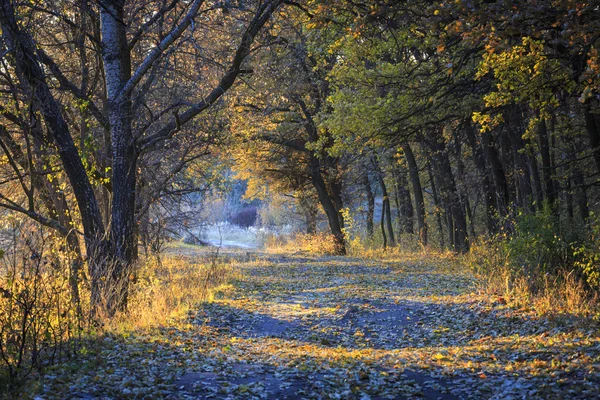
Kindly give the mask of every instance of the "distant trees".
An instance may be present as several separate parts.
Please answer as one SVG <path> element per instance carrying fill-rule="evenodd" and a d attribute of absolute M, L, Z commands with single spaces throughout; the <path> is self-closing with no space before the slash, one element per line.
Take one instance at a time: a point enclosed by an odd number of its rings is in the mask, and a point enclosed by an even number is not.
<path fill-rule="evenodd" d="M 319 138 L 315 146 L 296 134 L 311 123 L 293 116 L 290 98 L 283 105 L 269 100 L 253 112 L 270 116 L 278 128 L 260 139 L 290 148 L 301 146 L 305 156 L 315 155 L 323 172 L 332 158 L 344 165 L 338 187 L 342 187 L 339 198 L 361 191 L 366 210 L 365 229 L 370 236 L 374 230 L 375 196 L 381 194 L 381 236 L 391 245 L 402 232 L 415 234 L 421 245 L 430 245 L 433 232 L 437 244 L 461 253 L 469 250 L 470 242 L 482 235 L 512 234 L 514 217 L 522 213 L 552 213 L 558 222 L 586 224 L 590 214 L 590 198 L 596 196 L 598 165 L 595 120 L 599 112 L 598 10 L 594 5 L 578 2 L 537 5 L 514 1 L 497 3 L 391 2 L 365 3 L 324 1 L 296 8 L 298 25 L 270 50 L 271 57 L 261 65 L 270 77 L 278 67 L 283 77 L 291 70 L 295 79 L 272 80 L 255 77 L 272 99 L 287 97 L 317 100 L 321 106 L 310 114 Z M 291 56 L 301 54 L 292 43 L 302 43 L 307 50 L 301 58 Z M 320 91 L 316 93 L 307 82 L 312 81 Z"/>
<path fill-rule="evenodd" d="M 288 10 L 286 15 L 289 19 L 281 27 L 277 39 L 261 50 L 261 63 L 257 65 L 247 89 L 239 95 L 235 105 L 241 113 L 234 127 L 234 133 L 240 134 L 246 153 L 241 156 L 256 174 L 268 175 L 270 181 L 277 181 L 281 189 L 290 188 L 299 199 L 299 204 L 305 211 L 308 219 L 314 215 L 311 197 L 316 197 L 327 218 L 330 229 L 335 238 L 339 254 L 346 254 L 344 237 L 343 198 L 343 158 L 331 152 L 332 138 L 328 131 L 319 126 L 318 118 L 327 112 L 327 98 L 329 94 L 329 83 L 324 79 L 329 69 L 330 59 L 321 64 L 312 51 L 315 39 L 306 33 L 306 16 L 294 10 Z M 263 165 L 256 165 L 255 160 L 265 158 L 267 162 Z M 307 197 L 306 191 L 313 193 Z M 306 226 L 314 227 L 312 222 Z"/>

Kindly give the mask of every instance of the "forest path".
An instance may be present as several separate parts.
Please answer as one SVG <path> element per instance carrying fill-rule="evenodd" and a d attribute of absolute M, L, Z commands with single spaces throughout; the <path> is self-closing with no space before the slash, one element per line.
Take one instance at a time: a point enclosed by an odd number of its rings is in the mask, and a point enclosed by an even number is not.
<path fill-rule="evenodd" d="M 422 253 L 396 260 L 382 261 L 348 257 L 322 257 L 303 254 L 273 254 L 230 250 L 224 256 L 234 258 L 234 282 L 216 293 L 213 303 L 202 305 L 188 315 L 153 331 L 105 336 L 100 350 L 74 368 L 61 367 L 44 378 L 42 398 L 71 398 L 268 399 L 521 399 L 600 399 L 600 336 L 596 324 L 565 316 L 541 317 L 531 310 L 510 308 L 501 298 L 477 294 L 474 278 L 468 272 L 442 260 L 431 261 Z"/>
<path fill-rule="evenodd" d="M 450 263 L 437 262 L 435 266 L 420 258 L 386 262 L 352 258 L 248 253 L 247 260 L 239 265 L 239 276 L 231 292 L 215 302 L 202 308 L 194 317 L 195 323 L 212 332 L 215 339 L 212 357 L 202 370 L 188 371 L 176 383 L 180 396 L 222 398 L 264 398 L 399 399 L 414 398 L 437 399 L 473 398 L 591 398 L 599 384 L 600 340 L 593 330 L 589 332 L 541 319 L 525 311 L 514 311 L 498 301 L 481 298 L 474 293 L 474 279 L 468 272 L 457 268 Z M 588 360 L 588 371 L 583 367 Z"/>

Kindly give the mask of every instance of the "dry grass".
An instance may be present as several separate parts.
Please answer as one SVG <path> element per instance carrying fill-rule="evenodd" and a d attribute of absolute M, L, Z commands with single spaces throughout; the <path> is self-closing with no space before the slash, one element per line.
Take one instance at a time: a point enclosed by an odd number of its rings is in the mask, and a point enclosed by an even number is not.
<path fill-rule="evenodd" d="M 471 252 L 461 257 L 459 261 L 473 270 L 478 278 L 480 292 L 501 299 L 514 307 L 532 309 L 539 315 L 566 314 L 587 317 L 598 315 L 600 306 L 598 294 L 587 287 L 583 279 L 572 271 L 562 271 L 557 274 L 536 274 L 524 268 L 516 268 L 510 263 L 509 254 L 501 251 L 494 243 L 486 242 L 472 246 Z"/>
<path fill-rule="evenodd" d="M 182 317 L 199 304 L 203 302 L 212 301 L 214 292 L 226 284 L 232 274 L 232 268 L 230 263 L 213 256 L 194 254 L 181 255 L 173 254 L 168 254 L 160 260 L 151 260 L 141 265 L 138 271 L 137 278 L 128 302 L 128 312 L 119 314 L 114 318 L 106 320 L 104 325 L 106 330 L 115 331 L 152 328 L 164 325 L 170 320 Z"/>
<path fill-rule="evenodd" d="M 304 252 L 317 255 L 333 255 L 338 254 L 334 236 L 330 234 L 322 233 L 318 233 L 316 234 L 297 234 L 291 237 L 287 237 L 282 235 L 278 236 L 270 236 L 265 239 L 265 246 L 268 251 L 280 253 L 289 253 Z"/>

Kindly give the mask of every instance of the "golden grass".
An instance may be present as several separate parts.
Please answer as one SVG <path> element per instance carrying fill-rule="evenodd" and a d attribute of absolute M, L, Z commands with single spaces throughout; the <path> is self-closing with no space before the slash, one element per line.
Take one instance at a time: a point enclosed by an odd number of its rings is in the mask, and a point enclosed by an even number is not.
<path fill-rule="evenodd" d="M 333 255 L 337 254 L 337 249 L 334 236 L 330 234 L 322 233 L 315 234 L 297 234 L 292 237 L 274 236 L 270 236 L 265 239 L 265 246 L 268 251 L 278 253 L 287 253 L 304 252 L 317 255 Z"/>
<path fill-rule="evenodd" d="M 583 279 L 573 271 L 562 271 L 557 274 L 536 274 L 524 268 L 517 269 L 509 263 L 509 255 L 500 251 L 494 244 L 485 242 L 472 246 L 470 253 L 459 257 L 458 261 L 473 270 L 478 279 L 480 293 L 498 298 L 514 307 L 533 309 L 538 315 L 565 314 L 587 317 L 597 315 L 600 311 L 600 304 L 598 294 L 586 286 Z"/>
<path fill-rule="evenodd" d="M 136 281 L 132 288 L 133 290 L 128 301 L 128 311 L 106 320 L 104 326 L 107 331 L 117 331 L 154 328 L 164 325 L 170 320 L 183 317 L 200 303 L 212 301 L 214 293 L 225 285 L 232 276 L 232 264 L 215 257 L 205 257 L 190 254 L 186 256 L 173 254 L 167 254 L 160 261 L 154 260 L 148 261 L 139 267 Z"/>

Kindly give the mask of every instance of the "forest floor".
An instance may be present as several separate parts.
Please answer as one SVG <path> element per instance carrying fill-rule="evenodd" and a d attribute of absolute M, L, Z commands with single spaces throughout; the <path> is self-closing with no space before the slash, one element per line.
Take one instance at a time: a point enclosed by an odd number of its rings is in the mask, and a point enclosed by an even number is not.
<path fill-rule="evenodd" d="M 399 260 L 379 261 L 358 258 L 322 257 L 300 254 L 274 254 L 244 251 L 240 256 L 232 283 L 220 291 L 213 302 L 202 305 L 185 317 L 149 331 L 103 336 L 100 344 L 78 363 L 54 368 L 39 382 L 39 398 L 191 398 L 244 399 L 256 398 L 391 399 L 505 399 L 598 398 L 600 383 L 600 334 L 596 323 L 565 315 L 538 315 L 532 310 L 510 308 L 502 298 L 477 293 L 476 281 L 470 273 L 443 261 L 432 263 L 417 256 Z"/>

